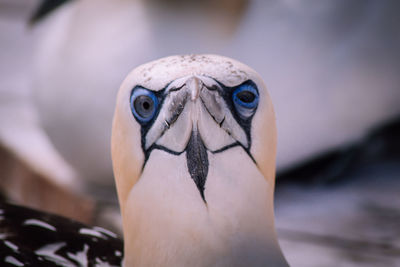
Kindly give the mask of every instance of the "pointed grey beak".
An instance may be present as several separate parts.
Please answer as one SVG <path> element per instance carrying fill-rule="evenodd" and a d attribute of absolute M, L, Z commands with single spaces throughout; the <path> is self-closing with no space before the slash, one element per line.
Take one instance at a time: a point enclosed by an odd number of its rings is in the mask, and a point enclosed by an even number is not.
<path fill-rule="evenodd" d="M 204 202 L 206 202 L 204 195 L 205 185 L 208 173 L 208 168 L 209 164 L 208 159 L 207 150 L 202 140 L 198 131 L 197 130 L 193 130 L 190 138 L 186 148 L 186 152 L 187 166 L 191 177 L 195 183 L 197 187 Z"/>

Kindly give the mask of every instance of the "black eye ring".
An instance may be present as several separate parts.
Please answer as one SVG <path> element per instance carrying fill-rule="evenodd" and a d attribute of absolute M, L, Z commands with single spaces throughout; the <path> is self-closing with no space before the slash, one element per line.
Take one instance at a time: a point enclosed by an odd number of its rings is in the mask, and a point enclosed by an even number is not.
<path fill-rule="evenodd" d="M 253 85 L 249 84 L 244 84 L 240 86 L 233 92 L 232 97 L 233 102 L 236 109 L 240 116 L 244 118 L 247 118 L 251 116 L 258 105 L 259 99 L 259 95 L 257 90 Z"/>
<path fill-rule="evenodd" d="M 131 96 L 130 103 L 131 109 L 134 116 L 139 122 L 145 123 L 150 121 L 154 116 L 158 107 L 158 99 L 152 91 L 139 87 L 135 88 Z"/>

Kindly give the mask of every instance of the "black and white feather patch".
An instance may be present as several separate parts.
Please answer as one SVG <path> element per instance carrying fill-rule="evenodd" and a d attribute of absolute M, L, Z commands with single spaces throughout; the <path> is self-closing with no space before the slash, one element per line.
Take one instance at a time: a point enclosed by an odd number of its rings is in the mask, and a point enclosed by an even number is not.
<path fill-rule="evenodd" d="M 87 226 L 69 219 L 59 216 L 5 203 L 0 203 L 0 266 L 72 266 L 121 266 L 123 255 L 123 242 L 113 233 L 103 228 Z"/>

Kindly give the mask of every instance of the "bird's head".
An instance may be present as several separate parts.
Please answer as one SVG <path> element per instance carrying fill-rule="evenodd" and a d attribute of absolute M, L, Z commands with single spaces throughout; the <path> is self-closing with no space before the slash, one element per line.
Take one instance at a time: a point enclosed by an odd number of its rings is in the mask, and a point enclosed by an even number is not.
<path fill-rule="evenodd" d="M 276 141 L 276 129 L 273 109 L 269 95 L 261 78 L 255 71 L 243 64 L 229 58 L 213 55 L 189 55 L 187 56 L 172 56 L 145 64 L 133 70 L 123 82 L 118 94 L 113 124 L 112 143 L 112 154 L 115 177 L 124 224 L 124 230 L 132 231 L 131 241 L 126 241 L 126 246 L 136 247 L 134 239 L 144 238 L 151 239 L 150 234 L 158 231 L 148 225 L 162 221 L 164 230 L 158 235 L 185 236 L 182 242 L 186 242 L 193 234 L 183 234 L 195 231 L 205 243 L 214 244 L 230 238 L 240 231 L 246 232 L 246 226 L 256 239 L 265 233 L 274 239 L 272 201 L 274 184 Z M 223 228 L 222 232 L 229 230 L 224 238 L 216 239 L 206 226 L 206 221 L 215 217 L 215 223 Z M 261 234 L 256 229 L 273 229 Z M 158 247 L 163 238 L 158 237 Z M 145 246 L 146 242 L 142 241 L 139 246 Z M 140 231 L 147 233 L 142 237 Z"/>
<path fill-rule="evenodd" d="M 142 65 L 132 71 L 124 81 L 118 94 L 113 126 L 112 148 L 114 168 L 121 203 L 123 204 L 132 188 L 140 178 L 142 172 L 147 168 L 157 168 L 157 164 L 170 164 L 168 159 L 185 154 L 187 170 L 200 192 L 200 196 L 206 199 L 207 191 L 207 177 L 210 164 L 207 154 L 223 154 L 228 160 L 238 154 L 246 154 L 250 162 L 255 165 L 269 182 L 273 184 L 275 169 L 276 139 L 276 129 L 273 108 L 268 92 L 260 76 L 248 66 L 229 58 L 213 55 L 190 55 L 186 56 L 171 56 Z M 154 162 L 155 166 L 150 166 L 149 161 L 155 151 L 163 151 L 163 162 Z M 241 149 L 231 149 L 237 146 Z"/>

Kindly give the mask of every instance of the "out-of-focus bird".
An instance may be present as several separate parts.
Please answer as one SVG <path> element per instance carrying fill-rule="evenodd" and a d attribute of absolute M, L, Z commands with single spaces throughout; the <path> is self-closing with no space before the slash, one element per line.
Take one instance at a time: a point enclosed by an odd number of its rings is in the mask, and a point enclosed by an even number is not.
<path fill-rule="evenodd" d="M 40 126 L 38 113 L 33 104 L 28 74 L 31 56 L 31 52 L 28 47 L 31 40 L 26 28 L 26 17 L 29 13 L 29 8 L 33 3 L 22 5 L 20 1 L 1 1 L 0 8 L 0 117 L 0 198 L 6 198 L 11 201 L 48 211 L 59 213 L 84 222 L 91 222 L 94 217 L 94 204 L 92 200 L 83 194 L 82 181 L 77 174 L 75 168 L 68 164 L 51 143 L 44 129 Z"/>
<path fill-rule="evenodd" d="M 124 266 L 287 266 L 277 240 L 274 224 L 273 199 L 275 172 L 276 132 L 274 111 L 268 92 L 260 76 L 249 67 L 233 59 L 212 55 L 188 55 L 168 57 L 142 65 L 131 72 L 122 84 L 117 99 L 112 132 L 112 158 L 124 228 Z M 121 256 L 120 244 L 110 232 L 100 228 L 90 228 L 56 219 L 53 224 L 51 216 L 43 216 L 28 210 L 2 205 L 0 209 L 3 218 L 0 222 L 1 234 L 0 245 L 7 250 L 8 255 L 3 255 L 3 262 L 12 264 L 49 263 L 77 265 L 117 264 Z M 31 232 L 42 232 L 43 238 L 24 240 Z M 47 237 L 52 243 L 45 243 Z"/>
<path fill-rule="evenodd" d="M 399 21 L 393 1 L 360 3 L 346 1 L 324 2 L 301 6 L 294 1 L 199 1 L 77 0 L 64 3 L 57 8 L 48 4 L 42 7 L 35 17 L 38 49 L 34 77 L 34 94 L 43 125 L 52 142 L 61 154 L 83 178 L 102 184 L 112 183 L 110 159 L 107 152 L 110 146 L 108 129 L 112 116 L 111 107 L 119 80 L 129 71 L 129 67 L 167 54 L 182 53 L 193 53 L 206 51 L 235 57 L 257 68 L 262 76 L 270 81 L 270 91 L 276 105 L 278 131 L 281 137 L 278 146 L 278 167 L 282 169 L 336 147 L 345 145 L 359 139 L 371 126 L 400 114 L 398 82 L 399 54 L 395 52 L 400 41 L 394 32 Z"/>

